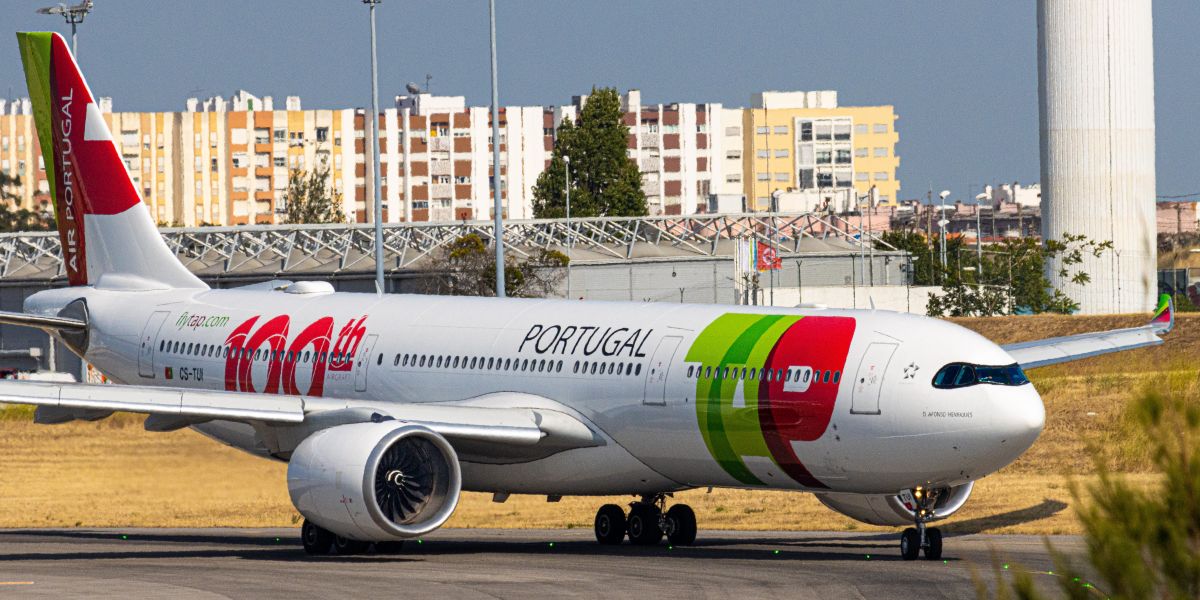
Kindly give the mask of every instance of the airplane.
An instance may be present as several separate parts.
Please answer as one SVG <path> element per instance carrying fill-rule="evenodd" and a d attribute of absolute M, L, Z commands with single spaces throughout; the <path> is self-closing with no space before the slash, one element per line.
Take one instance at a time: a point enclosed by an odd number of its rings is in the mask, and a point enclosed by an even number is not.
<path fill-rule="evenodd" d="M 310 554 L 398 551 L 403 541 L 435 530 L 451 516 L 463 490 L 491 493 L 501 503 L 511 494 L 632 496 L 628 508 L 606 503 L 595 513 L 594 532 L 600 544 L 693 544 L 698 533 L 695 512 L 683 502 L 668 505 L 676 491 L 708 487 L 791 490 L 812 493 L 829 508 L 864 523 L 904 527 L 899 547 L 905 560 L 942 557 L 942 534 L 929 524 L 953 514 L 967 502 L 975 481 L 1009 464 L 1034 443 L 1044 426 L 1044 405 L 1023 369 L 1158 344 L 1173 325 L 1173 306 L 1165 301 L 1147 326 L 1001 346 L 947 321 L 887 311 L 340 293 L 325 281 L 272 281 L 230 289 L 211 289 L 186 269 L 166 245 L 126 172 L 94 97 L 61 35 L 35 32 L 17 34 L 57 215 L 67 286 L 32 294 L 19 312 L 0 312 L 0 322 L 43 329 L 106 375 L 114 385 L 0 381 L 0 402 L 36 405 L 35 421 L 46 424 L 103 419 L 118 410 L 144 414 L 150 432 L 188 428 L 252 454 L 287 462 L 287 492 L 303 520 L 300 542 Z"/>

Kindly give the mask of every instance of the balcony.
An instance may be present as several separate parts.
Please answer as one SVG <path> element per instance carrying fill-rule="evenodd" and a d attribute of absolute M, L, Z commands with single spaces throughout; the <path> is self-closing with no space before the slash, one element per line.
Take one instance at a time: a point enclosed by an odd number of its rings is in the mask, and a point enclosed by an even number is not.
<path fill-rule="evenodd" d="M 656 157 L 642 158 L 639 165 L 639 169 L 643 172 L 657 172 L 660 168 L 660 159 Z"/>
<path fill-rule="evenodd" d="M 643 133 L 640 137 L 642 147 L 647 148 L 658 148 L 660 145 L 660 136 L 655 133 Z"/>
<path fill-rule="evenodd" d="M 450 161 L 446 160 L 437 160 L 429 162 L 431 174 L 435 176 L 442 175 L 452 175 L 452 166 Z"/>
<path fill-rule="evenodd" d="M 438 199 L 451 199 L 453 196 L 453 184 L 433 184 L 429 186 L 431 198 Z"/>
<path fill-rule="evenodd" d="M 429 150 L 437 152 L 450 152 L 452 145 L 452 137 L 435 137 L 429 139 Z"/>

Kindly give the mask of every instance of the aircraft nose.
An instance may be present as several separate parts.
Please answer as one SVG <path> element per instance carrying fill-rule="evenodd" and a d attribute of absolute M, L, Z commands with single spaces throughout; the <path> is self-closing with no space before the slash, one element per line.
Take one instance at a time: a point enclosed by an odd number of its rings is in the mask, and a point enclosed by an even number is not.
<path fill-rule="evenodd" d="M 1011 446 L 1018 455 L 1030 447 L 1043 430 L 1045 422 L 1045 408 L 1040 396 L 1031 383 L 1020 386 L 1008 388 L 993 388 L 992 392 L 999 392 L 994 395 L 997 411 L 997 432 L 1002 438 L 1003 444 Z"/>

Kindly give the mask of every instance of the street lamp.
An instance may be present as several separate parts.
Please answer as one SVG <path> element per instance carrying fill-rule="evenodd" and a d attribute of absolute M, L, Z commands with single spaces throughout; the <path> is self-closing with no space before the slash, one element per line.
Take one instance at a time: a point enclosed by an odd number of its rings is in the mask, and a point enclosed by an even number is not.
<path fill-rule="evenodd" d="M 573 237 L 573 230 L 571 229 L 570 208 L 570 190 L 571 186 L 570 167 L 570 160 L 569 155 L 564 155 L 565 171 L 565 198 L 566 216 L 567 238 L 567 255 L 568 259 L 567 268 L 567 274 L 566 295 L 567 299 L 571 299 L 571 268 Z"/>
<path fill-rule="evenodd" d="M 493 170 L 492 182 L 494 205 L 494 234 L 496 254 L 496 297 L 505 297 L 504 237 L 502 210 L 499 120 L 495 9 L 495 0 L 489 0 L 490 47 L 491 57 L 491 101 L 492 123 Z"/>
<path fill-rule="evenodd" d="M 941 201 L 940 216 L 938 223 L 940 230 L 940 256 L 943 273 L 943 278 L 947 267 L 946 230 L 946 226 L 949 222 L 945 217 L 946 203 L 945 205 L 946 198 L 952 193 L 948 190 L 944 190 L 938 194 Z"/>
<path fill-rule="evenodd" d="M 83 22 L 86 16 L 94 7 L 92 0 L 84 0 L 78 4 L 69 6 L 63 3 L 53 7 L 42 8 L 37 10 L 37 14 L 56 15 L 62 15 L 66 21 L 71 26 L 72 44 L 72 55 L 77 56 L 77 26 Z"/>
<path fill-rule="evenodd" d="M 376 39 L 375 8 L 383 0 L 362 0 L 363 4 L 369 5 L 370 23 L 371 66 L 371 84 L 372 90 L 370 124 L 369 131 L 372 137 L 373 190 L 374 198 L 376 284 L 377 294 L 384 294 L 384 253 L 382 219 L 382 208 L 380 166 L 380 155 L 378 123 L 379 119 L 378 102 L 378 87 L 376 53 Z M 410 176 L 406 171 L 405 176 Z"/>

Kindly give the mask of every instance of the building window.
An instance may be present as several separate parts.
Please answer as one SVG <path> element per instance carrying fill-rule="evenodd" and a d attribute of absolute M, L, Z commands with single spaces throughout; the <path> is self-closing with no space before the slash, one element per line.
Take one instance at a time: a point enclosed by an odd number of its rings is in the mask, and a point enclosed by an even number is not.
<path fill-rule="evenodd" d="M 887 124 L 882 124 L 878 123 L 873 125 L 873 129 L 874 133 L 880 134 L 888 132 L 888 128 Z"/>
<path fill-rule="evenodd" d="M 886 172 L 875 172 L 874 175 L 874 181 L 889 181 L 889 174 Z"/>
<path fill-rule="evenodd" d="M 761 182 L 765 182 L 770 180 L 770 173 L 763 173 L 761 172 L 756 174 L 756 180 Z"/>
<path fill-rule="evenodd" d="M 868 134 L 868 124 L 856 124 L 854 127 L 855 134 Z"/>
<path fill-rule="evenodd" d="M 726 183 L 741 183 L 741 175 L 739 174 L 726 175 Z"/>
<path fill-rule="evenodd" d="M 765 135 L 769 133 L 769 127 L 765 126 L 760 126 L 756 127 L 756 134 L 761 135 Z"/>
<path fill-rule="evenodd" d="M 847 149 L 839 149 L 835 151 L 836 155 L 835 160 L 837 164 L 850 164 L 851 160 L 850 149 L 846 148 Z"/>
<path fill-rule="evenodd" d="M 286 167 L 286 157 L 282 156 L 274 156 L 273 159 L 273 165 L 276 167 Z"/>
<path fill-rule="evenodd" d="M 274 130 L 274 141 L 278 143 L 285 142 L 287 141 L 287 133 L 286 129 L 279 128 Z"/>
<path fill-rule="evenodd" d="M 855 180 L 857 181 L 864 182 L 869 181 L 869 174 L 865 172 L 859 172 L 855 174 Z"/>
<path fill-rule="evenodd" d="M 879 202 L 884 203 L 890 202 L 890 196 L 886 195 L 880 195 L 878 196 Z"/>
<path fill-rule="evenodd" d="M 810 121 L 802 121 L 799 125 L 800 130 L 799 133 L 801 141 L 813 141 L 813 123 Z"/>
<path fill-rule="evenodd" d="M 725 136 L 739 136 L 741 133 L 740 127 L 733 126 L 731 127 L 726 127 L 725 132 Z"/>
<path fill-rule="evenodd" d="M 786 135 L 789 131 L 788 127 L 786 125 L 782 126 L 774 126 L 774 134 L 779 135 Z"/>
<path fill-rule="evenodd" d="M 762 150 L 757 150 L 756 154 L 757 158 L 764 159 L 768 158 L 769 156 L 769 151 L 764 149 L 760 149 Z"/>
<path fill-rule="evenodd" d="M 775 150 L 774 155 L 775 158 L 788 158 L 788 151 L 785 149 L 781 150 Z"/>
<path fill-rule="evenodd" d="M 270 143 L 270 131 L 267 129 L 255 129 L 255 144 L 266 144 Z"/>
<path fill-rule="evenodd" d="M 851 139 L 851 122 L 848 120 L 839 120 L 834 122 L 833 126 L 834 130 L 834 139 L 840 141 L 847 141 Z"/>
<path fill-rule="evenodd" d="M 726 152 L 726 159 L 736 160 L 740 160 L 742 156 L 741 151 L 735 150 L 731 150 Z"/>
<path fill-rule="evenodd" d="M 790 175 L 785 172 L 779 172 L 774 174 L 774 180 L 777 182 L 786 182 L 790 181 Z"/>
<path fill-rule="evenodd" d="M 868 157 L 869 152 L 868 148 L 861 147 L 855 149 L 854 153 L 855 157 L 864 158 Z"/>
<path fill-rule="evenodd" d="M 888 149 L 885 147 L 875 147 L 874 150 L 874 157 L 881 158 L 888 156 Z"/>
<path fill-rule="evenodd" d="M 212 158 L 211 161 L 211 171 L 214 172 L 218 172 L 219 168 L 218 158 Z"/>

